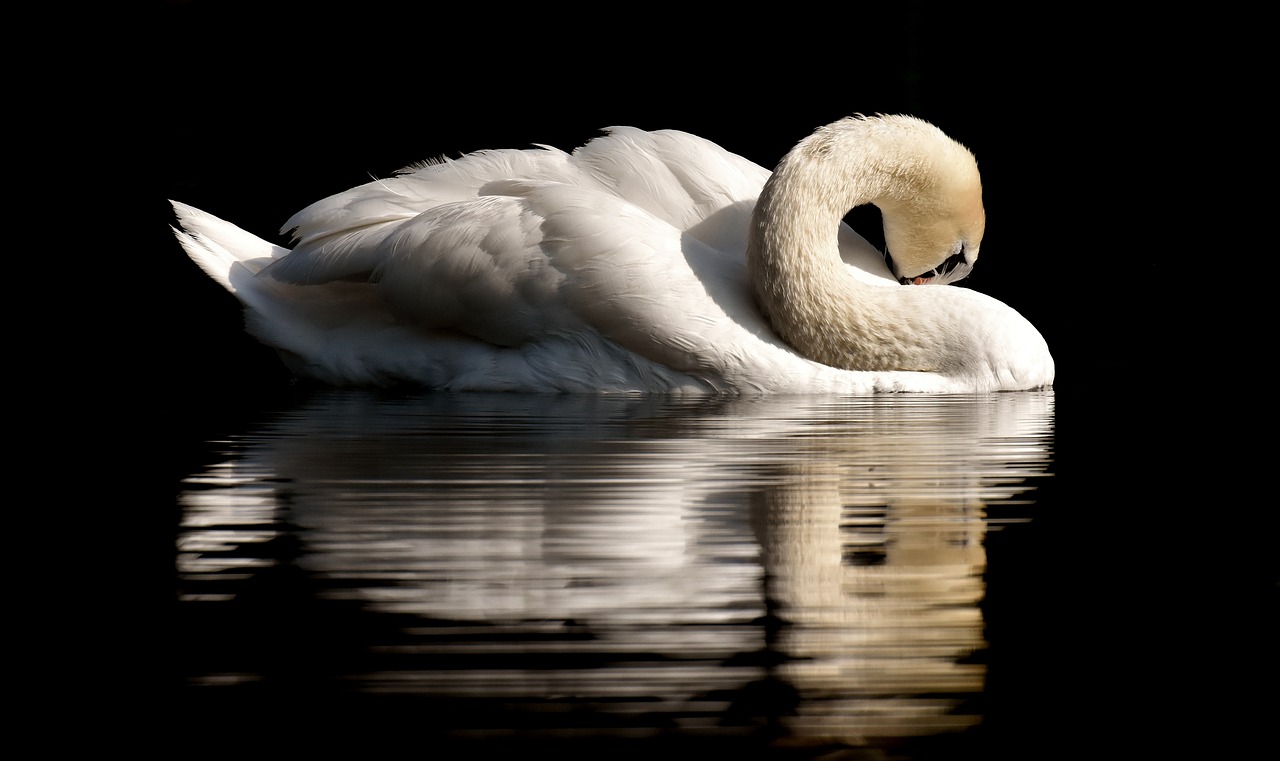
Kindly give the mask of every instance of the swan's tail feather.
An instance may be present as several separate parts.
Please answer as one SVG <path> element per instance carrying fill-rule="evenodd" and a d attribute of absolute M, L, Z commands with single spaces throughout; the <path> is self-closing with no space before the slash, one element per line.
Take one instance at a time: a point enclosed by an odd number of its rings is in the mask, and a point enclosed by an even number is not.
<path fill-rule="evenodd" d="M 398 325 L 376 296 L 374 283 L 335 282 L 309 287 L 280 282 L 267 273 L 259 274 L 268 264 L 287 255 L 289 250 L 264 240 L 224 220 L 186 204 L 171 202 L 179 223 L 173 230 L 184 251 L 206 274 L 236 296 L 244 308 L 246 330 L 258 340 L 275 349 L 294 373 L 329 383 L 376 383 L 393 374 L 399 354 L 414 346 L 414 331 Z"/>
<path fill-rule="evenodd" d="M 189 205 L 171 201 L 178 220 L 174 233 L 188 256 L 211 278 L 237 297 L 245 309 L 245 324 L 249 332 L 263 342 L 278 349 L 306 354 L 317 341 L 317 332 L 312 321 L 315 303 L 299 297 L 304 293 L 296 288 L 257 274 L 273 260 L 288 253 L 288 249 L 274 245 L 220 218 Z"/>
<path fill-rule="evenodd" d="M 194 207 L 175 201 L 170 201 L 179 224 L 172 229 L 186 253 L 208 275 L 232 293 L 238 293 L 237 278 L 232 277 L 237 264 L 248 269 L 250 275 L 255 274 L 273 259 L 288 254 L 288 249 L 270 243 L 228 222 Z"/>

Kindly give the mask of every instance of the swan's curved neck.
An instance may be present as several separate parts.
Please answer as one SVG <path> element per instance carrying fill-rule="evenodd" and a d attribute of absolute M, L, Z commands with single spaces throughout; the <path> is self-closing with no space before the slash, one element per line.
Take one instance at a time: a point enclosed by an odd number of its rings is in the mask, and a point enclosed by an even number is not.
<path fill-rule="evenodd" d="M 797 145 L 780 163 L 765 185 L 754 210 L 747 251 L 749 271 L 758 305 L 781 338 L 806 357 L 826 365 L 851 370 L 937 370 L 937 361 L 918 333 L 918 325 L 911 331 L 913 304 L 919 306 L 922 287 L 892 286 L 880 287 L 859 282 L 847 272 L 839 252 L 838 231 L 841 220 L 851 208 L 873 202 L 887 215 L 892 213 L 906 168 L 898 157 L 878 149 L 879 141 L 868 139 L 855 126 L 849 130 L 822 130 Z"/>

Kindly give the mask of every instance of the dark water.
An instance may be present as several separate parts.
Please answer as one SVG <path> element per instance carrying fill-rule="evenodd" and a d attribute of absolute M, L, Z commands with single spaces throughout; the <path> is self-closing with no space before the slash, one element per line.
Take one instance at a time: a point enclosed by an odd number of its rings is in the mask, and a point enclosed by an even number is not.
<path fill-rule="evenodd" d="M 350 750 L 366 757 L 517 758 L 549 752 L 560 758 L 696 757 L 864 759 L 1041 758 L 1070 746 L 1101 757 L 1127 743 L 1142 749 L 1169 727 L 1141 727 L 1136 718 L 1165 686 L 1152 680 L 1152 634 L 1196 616 L 1160 606 L 1169 573 L 1143 562 L 1123 566 L 1103 523 L 1081 529 L 1085 509 L 1061 488 L 1053 391 L 978 396 L 706 400 L 426 394 L 405 396 L 335 391 L 304 394 L 237 425 L 180 481 L 174 531 L 174 726 L 198 749 L 316 752 Z M 1133 730 L 1117 741 L 1116 715 Z"/>

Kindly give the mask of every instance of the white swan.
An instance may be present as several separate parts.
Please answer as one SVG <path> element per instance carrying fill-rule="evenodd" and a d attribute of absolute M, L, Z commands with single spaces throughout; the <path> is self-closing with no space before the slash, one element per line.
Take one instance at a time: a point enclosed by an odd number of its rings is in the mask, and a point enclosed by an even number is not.
<path fill-rule="evenodd" d="M 911 116 L 855 116 L 823 127 L 794 147 L 773 173 L 690 133 L 616 127 L 569 154 L 552 148 L 486 151 L 417 166 L 320 201 L 294 215 L 283 228 L 294 231 L 295 249 L 276 246 L 200 210 L 174 201 L 180 243 L 195 262 L 244 303 L 248 332 L 275 348 L 296 375 L 333 384 L 408 384 L 463 390 L 782 393 L 971 392 L 1048 386 L 1055 366 L 1042 335 L 1015 310 L 978 292 L 962 288 L 901 286 L 898 281 L 948 283 L 966 275 L 977 257 L 985 222 L 978 171 L 972 154 L 932 125 Z M 881 208 L 891 263 L 840 220 L 849 209 L 869 202 Z"/>

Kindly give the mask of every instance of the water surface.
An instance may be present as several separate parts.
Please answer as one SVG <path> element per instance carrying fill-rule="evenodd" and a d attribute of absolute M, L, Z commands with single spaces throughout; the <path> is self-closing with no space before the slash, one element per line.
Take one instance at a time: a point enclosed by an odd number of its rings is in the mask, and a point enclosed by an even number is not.
<path fill-rule="evenodd" d="M 1054 398 L 1052 391 L 928 397 L 709 399 L 383 393 L 326 390 L 271 411 L 213 447 L 209 461 L 181 481 L 175 553 L 180 695 L 185 726 L 198 732 L 265 721 L 285 747 L 319 746 L 342 737 L 371 749 L 394 738 L 463 757 L 519 755 L 543 743 L 562 754 L 696 748 L 761 757 L 918 757 L 967 749 L 989 718 L 985 605 L 988 539 L 1009 525 L 1035 517 L 1037 486 L 1053 476 Z"/>

